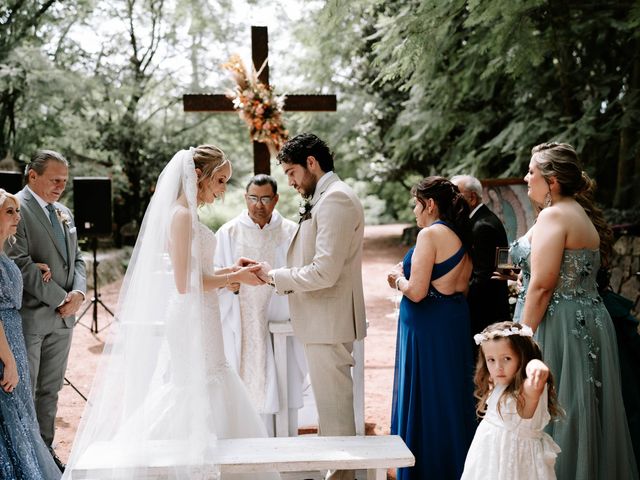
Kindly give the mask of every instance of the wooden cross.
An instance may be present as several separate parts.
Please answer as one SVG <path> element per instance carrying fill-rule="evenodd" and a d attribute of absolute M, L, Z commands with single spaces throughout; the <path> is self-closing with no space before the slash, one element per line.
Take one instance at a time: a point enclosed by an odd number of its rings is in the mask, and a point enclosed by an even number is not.
<path fill-rule="evenodd" d="M 184 94 L 183 99 L 183 107 L 185 112 L 235 112 L 232 100 L 221 94 Z M 284 104 L 284 111 L 336 111 L 337 100 L 335 95 L 287 95 Z M 252 48 L 252 62 L 258 68 L 265 65 L 258 78 L 264 85 L 269 85 L 269 68 L 267 60 L 268 56 L 268 36 L 267 27 L 251 26 Z M 270 152 L 264 143 L 253 141 L 254 165 L 254 174 L 270 173 Z"/>

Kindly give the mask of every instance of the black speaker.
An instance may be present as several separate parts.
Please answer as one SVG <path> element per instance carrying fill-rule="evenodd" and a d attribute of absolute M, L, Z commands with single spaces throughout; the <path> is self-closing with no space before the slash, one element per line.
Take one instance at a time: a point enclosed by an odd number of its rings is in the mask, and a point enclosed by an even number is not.
<path fill-rule="evenodd" d="M 20 172 L 0 171 L 0 188 L 2 188 L 9 193 L 14 194 L 20 191 L 23 187 L 22 180 L 23 176 Z"/>
<path fill-rule="evenodd" d="M 111 179 L 107 177 L 76 177 L 73 179 L 74 201 L 74 218 L 78 234 L 81 236 L 98 236 L 111 235 L 112 231 L 112 210 Z"/>

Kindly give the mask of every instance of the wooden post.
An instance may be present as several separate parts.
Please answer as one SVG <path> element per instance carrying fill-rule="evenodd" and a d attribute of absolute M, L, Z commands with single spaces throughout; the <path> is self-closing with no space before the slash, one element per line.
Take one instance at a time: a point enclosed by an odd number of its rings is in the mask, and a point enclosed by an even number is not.
<path fill-rule="evenodd" d="M 235 112 L 232 101 L 224 95 L 218 94 L 185 94 L 183 98 L 183 107 L 185 112 Z M 287 95 L 284 104 L 284 111 L 337 111 L 337 100 L 335 95 Z M 268 41 L 268 34 L 267 27 L 251 26 L 252 48 L 252 60 L 256 71 L 264 66 L 258 78 L 263 83 L 269 86 Z M 270 174 L 270 153 L 266 144 L 253 141 L 254 169 L 255 174 L 261 173 Z"/>

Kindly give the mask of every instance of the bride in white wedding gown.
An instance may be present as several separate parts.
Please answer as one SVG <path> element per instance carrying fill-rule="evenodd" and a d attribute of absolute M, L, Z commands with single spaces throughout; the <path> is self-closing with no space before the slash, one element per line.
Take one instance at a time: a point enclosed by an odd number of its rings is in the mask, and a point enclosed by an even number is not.
<path fill-rule="evenodd" d="M 145 216 L 121 290 L 115 331 L 105 349 L 63 478 L 73 478 L 73 470 L 89 447 L 111 448 L 120 453 L 109 469 L 101 468 L 98 478 L 129 479 L 147 478 L 152 472 L 145 471 L 157 460 L 159 448 L 169 448 L 171 461 L 164 478 L 177 480 L 219 478 L 213 454 L 216 438 L 246 438 L 267 436 L 264 426 L 252 405 L 241 379 L 225 361 L 217 289 L 235 283 L 262 284 L 254 272 L 260 269 L 241 258 L 235 266 L 214 270 L 215 235 L 197 219 L 197 205 L 212 203 L 224 194 L 232 169 L 223 152 L 215 146 L 204 145 L 178 152 L 162 172 Z M 246 475 L 222 475 L 223 480 L 250 479 L 270 480 L 280 478 L 276 472 Z M 137 467 L 122 469 L 123 464 Z"/>

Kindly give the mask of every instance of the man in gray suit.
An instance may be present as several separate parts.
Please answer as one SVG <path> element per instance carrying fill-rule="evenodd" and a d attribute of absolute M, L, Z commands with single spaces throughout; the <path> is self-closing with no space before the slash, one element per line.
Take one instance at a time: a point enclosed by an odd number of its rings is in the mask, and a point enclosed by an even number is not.
<path fill-rule="evenodd" d="M 25 170 L 27 186 L 17 194 L 21 204 L 22 220 L 18 226 L 15 243 L 7 249 L 9 255 L 21 269 L 24 285 L 23 299 L 21 313 L 29 366 L 31 384 L 41 436 L 50 449 L 55 460 L 59 462 L 52 449 L 58 395 L 63 383 L 75 320 L 75 315 L 84 301 L 86 288 L 86 278 L 85 265 L 78 246 L 76 230 L 70 210 L 58 201 L 65 189 L 68 178 L 68 162 L 62 155 L 54 151 L 42 150 L 35 154 Z M 44 283 L 41 270 L 35 263 L 44 263 L 50 268 L 51 280 Z"/>
<path fill-rule="evenodd" d="M 310 376 L 318 410 L 320 435 L 329 436 L 355 435 L 353 399 L 353 384 L 350 370 L 354 363 L 352 352 L 354 340 L 365 338 L 365 311 L 361 268 L 364 215 L 362 206 L 352 189 L 335 174 L 333 156 L 326 144 L 314 134 L 303 133 L 288 141 L 278 154 L 278 160 L 291 185 L 298 191 L 306 202 L 300 213 L 300 222 L 287 252 L 287 267 L 268 271 L 267 281 L 274 286 L 277 293 L 289 295 L 290 314 L 294 333 L 303 343 L 309 366 Z M 354 471 L 329 472 L 328 479 L 354 479 Z"/>

